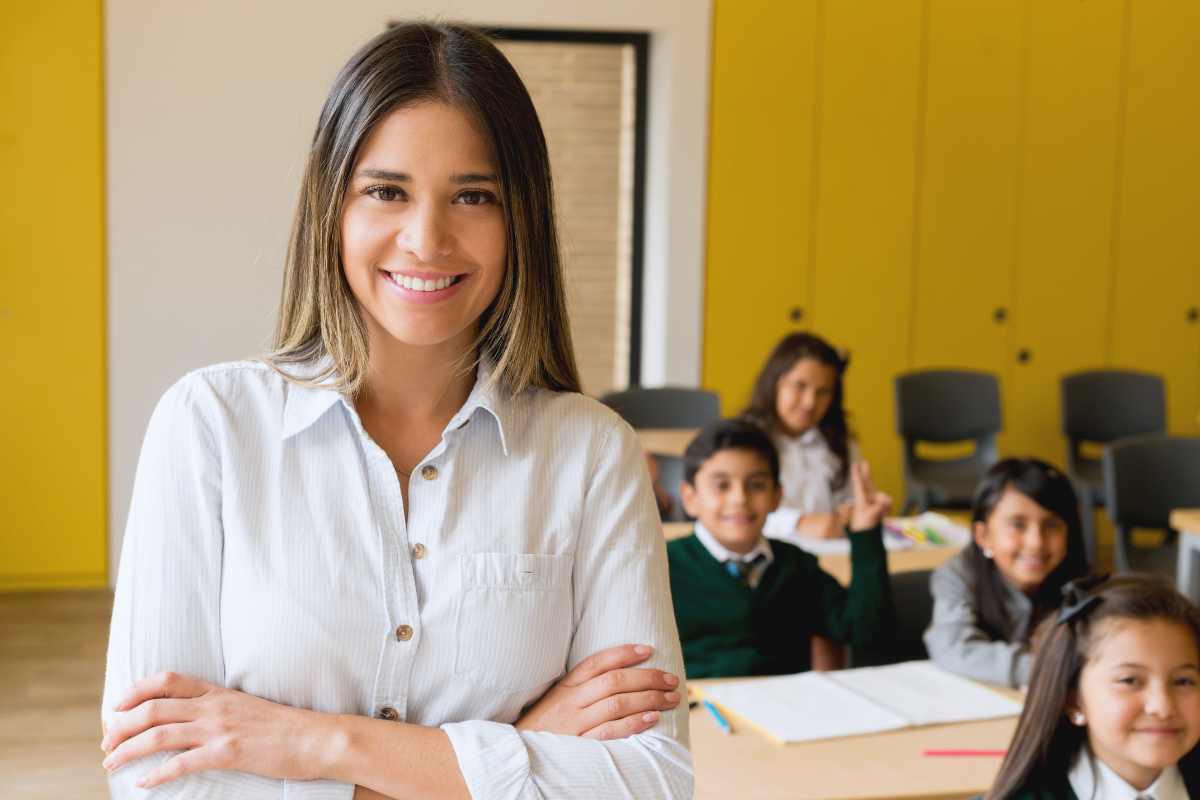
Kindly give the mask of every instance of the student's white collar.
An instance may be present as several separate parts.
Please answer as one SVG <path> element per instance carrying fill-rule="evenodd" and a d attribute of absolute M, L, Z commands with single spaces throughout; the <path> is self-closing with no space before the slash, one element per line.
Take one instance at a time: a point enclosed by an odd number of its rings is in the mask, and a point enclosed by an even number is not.
<path fill-rule="evenodd" d="M 770 564 L 773 560 L 773 555 L 770 545 L 765 537 L 760 534 L 759 539 L 754 548 L 744 554 L 734 553 L 723 546 L 698 520 L 694 528 L 697 538 L 716 560 L 723 563 L 727 561 L 742 561 L 749 562 L 760 555 L 764 557 L 764 564 Z"/>
<path fill-rule="evenodd" d="M 1186 788 L 1177 766 L 1173 765 L 1164 769 L 1154 783 L 1141 793 L 1130 785 L 1100 759 L 1095 759 L 1086 743 L 1076 756 L 1068 774 L 1070 786 L 1079 800 L 1135 800 L 1139 798 L 1152 798 L 1156 800 L 1189 800 Z"/>

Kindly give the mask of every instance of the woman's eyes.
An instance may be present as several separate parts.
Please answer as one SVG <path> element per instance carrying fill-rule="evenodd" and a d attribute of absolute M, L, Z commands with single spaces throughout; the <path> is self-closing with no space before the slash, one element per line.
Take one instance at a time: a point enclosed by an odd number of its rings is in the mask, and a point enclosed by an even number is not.
<path fill-rule="evenodd" d="M 1191 676 L 1182 676 L 1175 679 L 1175 684 L 1179 686 L 1195 687 L 1197 684 L 1196 678 Z"/>
<path fill-rule="evenodd" d="M 497 202 L 496 195 L 489 191 L 477 189 L 470 189 L 459 193 L 452 201 L 457 204 L 472 206 L 492 204 Z M 406 200 L 408 196 L 400 187 L 389 185 L 375 185 L 364 189 L 363 193 L 383 202 L 394 202 L 400 200 Z"/>

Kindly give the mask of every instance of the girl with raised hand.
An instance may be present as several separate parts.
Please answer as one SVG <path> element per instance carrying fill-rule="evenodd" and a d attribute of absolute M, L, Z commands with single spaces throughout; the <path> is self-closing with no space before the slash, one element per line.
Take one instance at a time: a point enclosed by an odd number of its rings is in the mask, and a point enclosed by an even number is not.
<path fill-rule="evenodd" d="M 637 437 L 614 413 L 580 393 L 568 326 L 545 141 L 529 95 L 512 67 L 483 34 L 455 25 L 397 25 L 365 45 L 340 72 L 320 115 L 304 175 L 286 265 L 275 351 L 262 360 L 193 371 L 165 394 L 152 417 L 143 447 L 118 576 L 102 714 L 112 796 L 141 797 L 135 786 L 155 787 L 174 798 L 583 797 L 691 797 L 692 781 L 680 652 L 668 586 L 664 544 Z"/>
<path fill-rule="evenodd" d="M 972 516 L 973 540 L 965 549 L 935 570 L 930 580 L 934 603 L 933 618 L 923 638 L 931 658 L 941 667 L 978 680 L 1014 687 L 1027 685 L 1032 661 L 1029 639 L 1038 622 L 1057 605 L 1062 585 L 1088 571 L 1077 500 L 1070 481 L 1061 471 L 1037 459 L 1013 458 L 1000 461 L 987 472 L 975 493 Z"/>
<path fill-rule="evenodd" d="M 1044 621 L 1036 636 L 1037 650 L 1025 705 L 1010 747 L 986 800 L 1182 800 L 1200 795 L 1200 610 L 1158 577 L 1132 574 L 1104 580 L 1086 579 L 1067 585 L 1062 609 Z"/>

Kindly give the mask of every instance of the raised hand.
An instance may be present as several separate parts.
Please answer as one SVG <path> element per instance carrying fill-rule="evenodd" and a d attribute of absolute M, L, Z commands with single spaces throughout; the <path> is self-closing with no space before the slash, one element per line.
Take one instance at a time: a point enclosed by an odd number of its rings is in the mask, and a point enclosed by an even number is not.
<path fill-rule="evenodd" d="M 850 515 L 849 527 L 851 531 L 862 531 L 869 530 L 881 524 L 885 516 L 892 510 L 892 498 L 884 493 L 876 490 L 871 480 L 869 464 L 863 460 L 852 464 L 851 472 L 854 500 Z"/>

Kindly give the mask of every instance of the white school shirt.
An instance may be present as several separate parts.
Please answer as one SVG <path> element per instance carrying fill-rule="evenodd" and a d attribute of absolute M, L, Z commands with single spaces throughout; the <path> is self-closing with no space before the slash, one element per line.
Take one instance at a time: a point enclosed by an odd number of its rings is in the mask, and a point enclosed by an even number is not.
<path fill-rule="evenodd" d="M 760 560 L 753 566 L 746 579 L 751 588 L 756 588 L 767 568 L 774 560 L 770 545 L 764 537 L 760 537 L 754 548 L 744 554 L 734 553 L 723 546 L 698 520 L 694 527 L 694 533 L 699 541 L 717 561 L 723 564 L 730 561 L 754 562 L 755 558 Z"/>
<path fill-rule="evenodd" d="M 485 365 L 467 401 L 446 427 L 441 442 L 413 469 L 406 522 L 397 475 L 386 454 L 366 435 L 352 402 L 333 390 L 298 387 L 260 363 L 235 363 L 193 371 L 165 393 L 150 421 L 140 459 L 120 563 L 107 661 L 103 717 L 131 682 L 168 669 L 291 706 L 440 726 L 448 736 L 473 798 L 691 798 L 693 783 L 685 704 L 636 737 L 604 742 L 513 728 L 519 713 L 581 659 L 605 647 L 628 642 L 653 645 L 649 666 L 684 675 L 670 595 L 664 541 L 637 437 L 613 412 L 583 395 L 531 389 L 512 399 L 487 387 Z M 196 800 L 203 798 L 351 800 L 354 786 L 333 781 L 282 781 L 233 771 L 210 771 L 168 783 L 151 796 Z M 147 796 L 133 781 L 170 755 L 158 753 L 120 769 L 109 781 L 116 800 Z"/>
<path fill-rule="evenodd" d="M 853 501 L 853 489 L 848 473 L 845 484 L 839 489 L 832 487 L 841 461 L 829 448 L 819 428 L 812 428 L 799 436 L 793 437 L 780 434 L 772 437 L 780 457 L 780 482 L 783 494 L 779 509 L 769 515 L 764 526 L 764 532 L 768 537 L 786 539 L 796 536 L 796 527 L 800 518 L 806 514 L 834 512 L 840 505 Z M 849 445 L 850 463 L 860 460 L 857 445 L 852 440 Z"/>
<path fill-rule="evenodd" d="M 1145 790 L 1140 792 L 1129 784 L 1102 761 L 1094 757 L 1086 743 L 1077 754 L 1068 773 L 1069 783 L 1078 800 L 1189 800 L 1186 788 L 1177 766 L 1173 765 L 1164 769 L 1156 780 Z"/>

